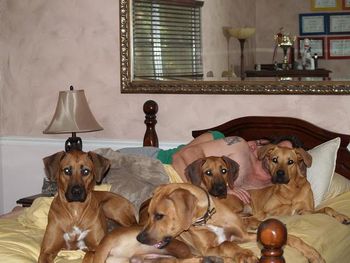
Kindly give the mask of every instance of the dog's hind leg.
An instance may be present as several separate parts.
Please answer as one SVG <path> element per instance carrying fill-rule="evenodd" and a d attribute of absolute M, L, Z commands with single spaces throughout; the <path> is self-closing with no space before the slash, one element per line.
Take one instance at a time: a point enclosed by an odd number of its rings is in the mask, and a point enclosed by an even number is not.
<path fill-rule="evenodd" d="M 315 249 L 306 243 L 301 239 L 295 236 L 288 234 L 287 239 L 287 245 L 288 245 L 296 249 L 302 253 L 308 260 L 308 262 L 313 263 L 324 263 L 326 262 L 316 249 Z"/>

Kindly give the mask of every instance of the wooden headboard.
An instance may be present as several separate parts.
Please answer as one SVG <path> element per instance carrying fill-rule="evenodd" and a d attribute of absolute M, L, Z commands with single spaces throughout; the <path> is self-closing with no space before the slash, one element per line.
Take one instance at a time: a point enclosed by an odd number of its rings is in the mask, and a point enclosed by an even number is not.
<path fill-rule="evenodd" d="M 221 132 L 227 136 L 239 136 L 247 140 L 255 140 L 267 137 L 291 135 L 297 136 L 303 143 L 306 149 L 310 149 L 320 144 L 337 137 L 341 137 L 341 144 L 338 152 L 337 159 L 336 172 L 350 179 L 350 154 L 347 148 L 350 141 L 350 135 L 333 132 L 319 127 L 309 122 L 300 119 L 289 117 L 255 116 L 248 116 L 235 119 L 214 127 L 192 131 L 193 138 L 210 130 L 216 130 Z M 157 122 L 156 117 L 158 110 L 158 104 L 154 101 L 147 101 L 144 105 L 144 111 L 146 115 L 146 119 L 145 121 L 147 128 L 145 135 L 144 144 L 145 145 L 158 147 L 158 139 L 155 128 Z"/>

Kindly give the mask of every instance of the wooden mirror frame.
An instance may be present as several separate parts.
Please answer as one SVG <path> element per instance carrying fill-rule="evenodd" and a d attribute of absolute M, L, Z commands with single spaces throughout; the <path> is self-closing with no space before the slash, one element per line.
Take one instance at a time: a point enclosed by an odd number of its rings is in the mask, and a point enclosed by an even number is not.
<path fill-rule="evenodd" d="M 120 56 L 121 64 L 120 69 L 121 89 L 121 93 L 150 93 L 173 94 L 282 94 L 286 95 L 290 94 L 329 95 L 350 95 L 350 81 L 251 81 L 247 80 L 241 81 L 151 81 L 138 81 L 132 80 L 131 70 L 132 58 L 130 48 L 131 44 L 130 15 L 130 0 L 120 0 Z"/>

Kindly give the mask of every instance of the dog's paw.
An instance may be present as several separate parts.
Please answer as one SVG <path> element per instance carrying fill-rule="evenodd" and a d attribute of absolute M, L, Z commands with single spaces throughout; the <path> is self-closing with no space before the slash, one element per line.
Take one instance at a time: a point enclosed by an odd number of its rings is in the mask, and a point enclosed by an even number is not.
<path fill-rule="evenodd" d="M 350 224 L 350 218 L 348 216 L 338 213 L 336 214 L 334 214 L 333 217 L 339 222 L 343 224 L 348 225 Z"/>
<path fill-rule="evenodd" d="M 202 263 L 224 263 L 224 262 L 223 258 L 216 256 L 205 256 L 204 258 L 203 256 Z"/>
<path fill-rule="evenodd" d="M 308 258 L 308 262 L 311 263 L 326 263 L 326 262 L 320 254 L 319 254 L 315 256 L 311 256 Z"/>
<path fill-rule="evenodd" d="M 243 249 L 235 255 L 235 259 L 237 263 L 257 263 L 258 261 L 258 259 L 251 250 L 245 249 Z"/>

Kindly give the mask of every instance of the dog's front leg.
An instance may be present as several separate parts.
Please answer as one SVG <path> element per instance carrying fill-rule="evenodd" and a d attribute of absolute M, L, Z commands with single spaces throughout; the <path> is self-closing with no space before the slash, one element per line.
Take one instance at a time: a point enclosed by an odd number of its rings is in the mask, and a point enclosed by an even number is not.
<path fill-rule="evenodd" d="M 237 263 L 253 263 L 258 262 L 257 258 L 251 250 L 242 248 L 235 243 L 231 241 L 225 241 L 221 240 L 222 237 L 215 235 L 211 232 L 203 229 L 204 230 L 199 230 L 191 231 L 190 229 L 191 241 L 192 245 L 198 252 L 201 256 L 212 256 L 230 258 L 234 258 Z"/>
<path fill-rule="evenodd" d="M 251 250 L 242 248 L 235 243 L 230 241 L 225 241 L 219 245 L 215 247 L 211 247 L 206 249 L 203 255 L 208 256 L 217 256 L 224 257 L 233 258 L 237 261 L 234 262 L 241 263 L 254 263 L 258 262 L 258 259 Z"/>
<path fill-rule="evenodd" d="M 332 208 L 330 207 L 325 207 L 315 211 L 314 213 L 323 213 L 328 215 L 334 218 L 339 222 L 343 224 L 350 224 L 350 218 L 347 216 L 343 214 L 339 213 Z"/>
<path fill-rule="evenodd" d="M 40 254 L 39 256 L 38 263 L 53 263 L 55 258 L 60 250 L 64 247 L 64 244 L 63 233 L 59 228 L 58 224 L 54 223 L 50 223 L 50 219 L 42 241 Z"/>

